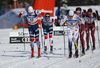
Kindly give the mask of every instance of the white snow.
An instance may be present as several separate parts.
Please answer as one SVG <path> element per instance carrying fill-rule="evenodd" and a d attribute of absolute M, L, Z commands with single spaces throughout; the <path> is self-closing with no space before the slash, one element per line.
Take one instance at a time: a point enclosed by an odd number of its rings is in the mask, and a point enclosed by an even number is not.
<path fill-rule="evenodd" d="M 43 49 L 41 45 L 41 55 L 42 57 L 37 59 L 36 56 L 37 58 L 37 47 L 35 42 L 35 57 L 30 59 L 31 51 L 30 45 L 29 43 L 25 44 L 25 51 L 24 48 L 24 44 L 10 44 L 9 41 L 9 34 L 10 32 L 14 32 L 23 31 L 23 29 L 19 29 L 15 31 L 11 29 L 1 29 L 0 32 L 0 68 L 100 68 L 100 49 L 98 43 L 97 30 L 96 33 L 96 50 L 92 52 L 94 53 L 92 55 L 91 47 L 89 51 L 86 51 L 86 55 L 75 59 L 73 56 L 71 59 L 66 58 L 68 57 L 68 44 L 67 35 L 66 38 L 66 46 L 65 44 L 66 50 L 66 54 L 64 57 L 64 51 L 63 36 L 53 36 L 54 44 L 54 53 L 52 54 L 49 53 L 49 47 L 50 47 L 48 43 L 48 54 L 43 54 Z M 79 42 L 79 55 L 80 53 L 80 40 Z M 75 52 L 74 46 L 73 45 L 73 55 Z M 27 28 L 24 30 L 27 31 Z"/>

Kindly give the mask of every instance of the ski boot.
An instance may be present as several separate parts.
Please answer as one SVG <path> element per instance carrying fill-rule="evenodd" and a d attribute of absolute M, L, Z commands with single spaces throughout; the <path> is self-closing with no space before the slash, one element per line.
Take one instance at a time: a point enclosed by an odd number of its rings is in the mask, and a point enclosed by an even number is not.
<path fill-rule="evenodd" d="M 95 47 L 94 44 L 92 50 L 95 50 Z"/>
<path fill-rule="evenodd" d="M 77 59 L 79 55 L 78 53 L 78 50 L 76 50 L 75 55 Z"/>
<path fill-rule="evenodd" d="M 87 45 L 87 47 L 86 51 L 90 50 L 89 49 L 89 45 Z"/>
<path fill-rule="evenodd" d="M 34 57 L 34 48 L 32 48 L 31 51 L 31 57 Z"/>
<path fill-rule="evenodd" d="M 40 47 L 38 47 L 38 58 L 42 57 L 41 56 L 40 51 Z"/>
<path fill-rule="evenodd" d="M 73 57 L 72 56 L 72 52 L 69 52 L 69 58 Z"/>
<path fill-rule="evenodd" d="M 86 55 L 85 54 L 85 52 L 83 48 L 82 50 L 82 56 Z"/>
<path fill-rule="evenodd" d="M 53 46 L 51 44 L 50 49 L 50 53 L 53 53 Z"/>
<path fill-rule="evenodd" d="M 48 52 L 47 51 L 47 46 L 44 46 L 44 53 Z"/>

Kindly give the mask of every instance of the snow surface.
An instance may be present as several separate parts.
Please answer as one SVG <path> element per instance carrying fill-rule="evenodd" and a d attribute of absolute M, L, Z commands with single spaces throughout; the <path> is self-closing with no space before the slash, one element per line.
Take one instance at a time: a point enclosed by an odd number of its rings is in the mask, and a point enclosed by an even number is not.
<path fill-rule="evenodd" d="M 76 60 L 73 56 L 71 59 L 66 58 L 68 57 L 68 44 L 67 35 L 66 38 L 66 43 L 65 48 L 66 46 L 66 52 L 65 50 L 66 55 L 64 57 L 64 51 L 63 36 L 53 36 L 54 44 L 54 53 L 52 54 L 49 53 L 49 47 L 50 47 L 48 43 L 48 54 L 43 54 L 43 49 L 41 45 L 41 56 L 43 57 L 39 58 L 35 58 L 37 57 L 37 46 L 35 43 L 35 57 L 30 59 L 31 51 L 30 45 L 29 43 L 25 44 L 25 51 L 24 48 L 24 44 L 10 44 L 9 41 L 9 33 L 12 32 L 16 32 L 20 31 L 19 32 L 23 31 L 23 29 L 19 29 L 15 31 L 11 29 L 0 29 L 0 68 L 100 68 L 100 48 L 98 44 L 97 30 L 95 35 L 96 37 L 96 49 L 92 54 L 91 47 L 89 51 L 86 51 L 86 55 L 81 57 L 80 54 L 80 40 L 79 43 L 79 58 L 76 58 Z M 73 45 L 73 54 L 75 53 L 75 49 Z M 25 30 L 26 31 L 28 31 L 27 27 Z M 41 39 L 40 40 L 41 42 Z"/>

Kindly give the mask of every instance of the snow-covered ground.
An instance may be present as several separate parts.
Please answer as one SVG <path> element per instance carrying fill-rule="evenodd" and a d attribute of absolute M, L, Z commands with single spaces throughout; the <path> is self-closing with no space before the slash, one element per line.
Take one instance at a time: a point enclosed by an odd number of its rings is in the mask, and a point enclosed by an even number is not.
<path fill-rule="evenodd" d="M 81 57 L 80 56 L 80 40 L 79 43 L 79 58 L 76 58 L 76 59 L 72 57 L 71 59 L 66 58 L 68 57 L 68 44 L 67 35 L 66 38 L 66 46 L 65 44 L 66 50 L 66 54 L 64 57 L 64 51 L 63 36 L 53 36 L 54 44 L 54 53 L 52 54 L 49 53 L 49 47 L 50 47 L 48 43 L 48 54 L 43 54 L 43 49 L 41 45 L 41 56 L 43 57 L 39 58 L 35 58 L 37 57 L 37 47 L 35 43 L 35 57 L 30 59 L 29 56 L 30 58 L 31 52 L 30 45 L 29 43 L 25 44 L 25 51 L 24 48 L 24 44 L 10 44 L 9 41 L 9 33 L 12 32 L 16 32 L 20 31 L 19 32 L 23 31 L 23 29 L 19 29 L 15 31 L 11 29 L 0 29 L 0 68 L 100 68 L 100 49 L 98 43 L 98 39 L 97 30 L 95 35 L 96 37 L 96 49 L 92 54 L 91 47 L 89 51 L 86 51 L 86 55 Z M 73 54 L 76 52 L 74 52 L 75 50 L 73 45 L 73 47 Z M 27 31 L 27 29 L 24 30 Z"/>

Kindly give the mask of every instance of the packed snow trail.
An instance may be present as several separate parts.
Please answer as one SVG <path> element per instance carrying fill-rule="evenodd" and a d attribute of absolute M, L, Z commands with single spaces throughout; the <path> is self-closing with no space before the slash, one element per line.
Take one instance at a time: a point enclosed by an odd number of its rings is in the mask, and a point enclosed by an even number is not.
<path fill-rule="evenodd" d="M 0 32 L 0 44 L 1 42 L 0 47 L 0 68 L 34 68 L 32 67 L 37 68 L 100 68 L 100 49 L 98 43 L 98 39 L 96 36 L 96 49 L 93 53 L 92 55 L 91 47 L 89 51 L 86 51 L 86 55 L 85 55 L 81 57 L 79 56 L 79 58 L 73 58 L 73 57 L 69 59 L 67 59 L 68 55 L 68 47 L 67 43 L 68 39 L 67 41 L 67 35 L 66 38 L 66 44 L 65 42 L 66 46 L 66 54 L 64 58 L 64 49 L 63 40 L 63 36 L 53 36 L 54 42 L 54 51 L 51 55 L 49 52 L 50 52 L 50 46 L 48 46 L 48 50 L 47 53 L 49 54 L 43 54 L 43 50 L 41 47 L 41 54 L 42 52 L 41 56 L 43 57 L 37 58 L 36 59 L 37 55 L 37 47 L 35 43 L 35 57 L 33 58 L 29 58 L 31 54 L 30 44 L 28 43 L 25 44 L 26 48 L 25 52 L 24 49 L 24 45 L 22 44 L 10 44 L 9 41 L 9 32 L 13 32 L 22 31 L 22 29 L 17 29 L 19 30 L 14 31 L 11 29 L 1 29 Z M 74 52 L 75 50 L 74 45 L 73 47 L 73 54 L 76 52 Z M 80 55 L 80 46 L 79 48 L 79 53 Z M 97 35 L 97 32 L 95 32 L 96 34 L 94 35 Z M 26 31 L 28 30 L 26 29 L 25 29 Z M 79 42 L 80 44 L 80 41 Z"/>

